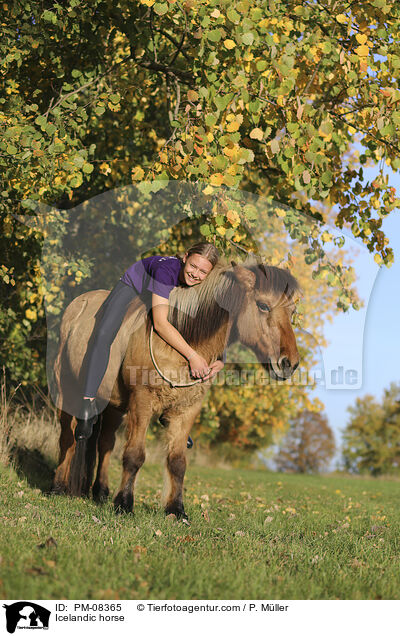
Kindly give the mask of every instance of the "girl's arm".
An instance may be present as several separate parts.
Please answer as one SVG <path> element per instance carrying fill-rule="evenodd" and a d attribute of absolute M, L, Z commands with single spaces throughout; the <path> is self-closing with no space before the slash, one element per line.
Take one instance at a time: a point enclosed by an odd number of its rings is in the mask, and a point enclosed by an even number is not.
<path fill-rule="evenodd" d="M 154 328 L 159 335 L 189 361 L 191 372 L 194 377 L 202 377 L 206 376 L 209 370 L 209 366 L 205 359 L 201 356 L 190 346 L 179 332 L 167 319 L 169 307 L 168 299 L 153 293 L 152 296 L 152 311 Z"/>

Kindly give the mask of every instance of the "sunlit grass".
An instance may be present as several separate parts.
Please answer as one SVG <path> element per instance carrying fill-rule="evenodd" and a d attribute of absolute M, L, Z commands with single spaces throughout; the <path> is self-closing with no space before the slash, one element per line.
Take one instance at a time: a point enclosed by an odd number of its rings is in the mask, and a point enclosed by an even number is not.
<path fill-rule="evenodd" d="M 33 487 L 11 468 L 2 468 L 0 518 L 2 525 L 1 582 L 0 595 L 5 598 L 237 599 L 349 599 L 400 598 L 398 485 L 395 481 L 280 475 L 259 471 L 209 469 L 189 465 L 186 481 L 185 503 L 191 522 L 190 526 L 165 517 L 160 504 L 162 469 L 160 465 L 145 464 L 138 479 L 135 515 L 115 516 L 111 502 L 100 507 L 88 500 L 43 495 L 49 484 L 36 481 Z M 113 489 L 118 486 L 121 465 L 115 458 L 111 472 Z"/>

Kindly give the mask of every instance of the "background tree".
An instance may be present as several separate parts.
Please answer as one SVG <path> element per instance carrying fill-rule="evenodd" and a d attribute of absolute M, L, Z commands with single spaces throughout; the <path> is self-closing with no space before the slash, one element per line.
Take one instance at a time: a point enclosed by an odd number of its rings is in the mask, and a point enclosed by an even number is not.
<path fill-rule="evenodd" d="M 398 472 L 400 467 L 400 385 L 393 383 L 384 392 L 382 401 L 378 402 L 373 396 L 369 395 L 357 399 L 355 405 L 348 408 L 350 418 L 343 435 L 343 457 L 344 467 L 351 472 L 361 473 L 366 472 L 375 476 L 386 473 Z"/>
<path fill-rule="evenodd" d="M 318 472 L 327 467 L 335 452 L 335 444 L 333 432 L 329 426 L 326 416 L 321 413 L 306 410 L 298 413 L 296 417 L 291 419 L 288 432 L 281 445 L 279 452 L 275 458 L 277 469 L 283 472 L 312 473 Z"/>

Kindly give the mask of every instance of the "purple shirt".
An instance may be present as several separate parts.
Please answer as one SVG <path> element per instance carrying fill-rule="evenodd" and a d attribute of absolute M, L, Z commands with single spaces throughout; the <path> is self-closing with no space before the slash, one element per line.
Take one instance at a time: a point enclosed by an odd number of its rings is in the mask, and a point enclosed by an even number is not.
<path fill-rule="evenodd" d="M 179 258 L 172 256 L 161 256 L 157 255 L 142 259 L 133 264 L 128 268 L 120 279 L 124 283 L 134 288 L 140 294 L 147 291 L 168 299 L 170 293 L 174 287 L 178 286 L 179 282 L 179 276 L 182 266 L 182 262 Z"/>

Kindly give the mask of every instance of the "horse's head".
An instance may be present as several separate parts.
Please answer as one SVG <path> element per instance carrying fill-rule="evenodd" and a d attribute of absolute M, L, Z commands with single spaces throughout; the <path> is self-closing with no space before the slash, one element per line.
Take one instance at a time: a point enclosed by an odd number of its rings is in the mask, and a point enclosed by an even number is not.
<path fill-rule="evenodd" d="M 273 379 L 280 380 L 285 380 L 291 376 L 299 364 L 299 355 L 291 322 L 295 309 L 295 299 L 300 290 L 297 281 L 287 270 L 261 264 L 248 266 L 237 265 L 232 261 L 233 268 L 232 272 L 238 292 L 236 296 L 240 303 L 232 302 L 236 306 L 233 337 L 252 350 Z"/>

